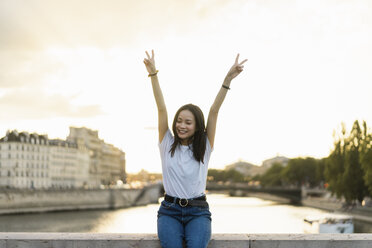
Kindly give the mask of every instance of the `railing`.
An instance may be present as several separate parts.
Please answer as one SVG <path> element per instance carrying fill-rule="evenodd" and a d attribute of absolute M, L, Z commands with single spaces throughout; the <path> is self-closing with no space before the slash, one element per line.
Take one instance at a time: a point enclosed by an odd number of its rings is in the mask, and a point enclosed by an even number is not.
<path fill-rule="evenodd" d="M 103 248 L 160 248 L 160 244 L 156 234 L 110 234 L 88 233 L 0 233 L 0 248 L 10 248 L 17 247 L 21 248 L 25 247 L 30 248 L 73 248 L 71 247 L 86 248 L 98 247 Z M 372 248 L 372 234 L 214 234 L 207 248 L 289 248 L 328 248 L 332 247 L 345 248 Z"/>

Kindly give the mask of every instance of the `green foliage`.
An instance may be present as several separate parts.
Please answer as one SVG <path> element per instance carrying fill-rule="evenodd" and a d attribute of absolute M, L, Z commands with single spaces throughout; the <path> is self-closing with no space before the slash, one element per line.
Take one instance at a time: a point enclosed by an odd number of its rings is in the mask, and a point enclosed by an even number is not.
<path fill-rule="evenodd" d="M 318 186 L 323 186 L 324 182 L 325 182 L 325 178 L 324 174 L 326 165 L 326 158 L 321 158 L 323 159 L 317 160 L 317 163 L 315 175 L 315 181 L 317 182 Z"/>
<path fill-rule="evenodd" d="M 278 163 L 274 163 L 260 178 L 260 181 L 261 185 L 265 187 L 282 186 L 282 174 L 284 167 L 282 164 Z"/>
<path fill-rule="evenodd" d="M 364 131 L 360 126 L 358 121 L 355 121 L 349 136 L 347 138 L 344 126 L 340 138 L 335 143 L 334 149 L 326 160 L 325 176 L 329 184 L 329 189 L 339 197 L 343 196 L 348 203 L 351 203 L 356 200 L 362 201 L 364 197 L 368 195 L 367 180 L 365 183 L 365 175 L 369 173 L 368 168 L 372 161 L 369 156 L 370 149 L 368 149 L 366 144 L 368 135 L 367 137 L 366 123 L 364 123 Z"/>
<path fill-rule="evenodd" d="M 306 158 L 296 158 L 289 160 L 288 165 L 284 168 L 283 173 L 283 179 L 286 183 L 300 187 L 303 185 L 307 185 L 311 187 L 316 186 L 318 182 L 317 183 L 316 176 L 317 160 L 313 158 L 308 157 Z"/>
<path fill-rule="evenodd" d="M 324 183 L 324 173 L 325 161 L 324 159 L 320 160 L 314 158 L 308 157 L 306 158 L 298 158 L 290 159 L 286 166 L 276 163 L 269 169 L 259 178 L 261 185 L 265 187 L 280 186 L 293 186 L 300 187 L 304 185 L 311 187 L 319 186 Z"/>
<path fill-rule="evenodd" d="M 363 177 L 366 187 L 367 185 L 369 196 L 371 196 L 372 198 L 372 133 L 368 134 L 367 131 L 367 125 L 365 121 L 363 124 L 363 133 L 364 141 L 362 144 L 360 159 L 361 164 L 364 172 L 364 177 Z"/>
<path fill-rule="evenodd" d="M 219 182 L 228 182 L 226 181 L 235 182 L 244 182 L 245 180 L 244 175 L 233 169 L 227 170 L 221 170 L 213 169 L 209 169 L 208 172 L 208 176 L 210 181 Z"/>

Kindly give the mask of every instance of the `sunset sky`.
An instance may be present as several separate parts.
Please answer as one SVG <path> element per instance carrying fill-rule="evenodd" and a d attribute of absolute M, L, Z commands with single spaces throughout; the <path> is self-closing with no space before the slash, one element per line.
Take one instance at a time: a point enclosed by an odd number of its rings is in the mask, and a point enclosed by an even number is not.
<path fill-rule="evenodd" d="M 126 152 L 128 173 L 144 169 L 154 172 L 162 171 L 157 143 L 157 111 L 149 77 L 143 63 L 146 50 L 154 49 L 159 78 L 168 110 L 170 127 L 176 110 L 183 104 L 194 103 L 202 108 L 205 118 L 227 72 L 240 52 L 240 59 L 248 58 L 244 71 L 234 80 L 219 113 L 214 151 L 210 161 L 210 168 L 222 168 L 226 165 L 241 160 L 260 165 L 263 160 L 279 155 L 288 157 L 309 156 L 320 158 L 328 155 L 333 146 L 333 133 L 343 121 L 349 130 L 354 120 L 365 120 L 372 128 L 372 0 L 264 0 L 162 0 L 152 1 L 106 0 L 53 1 L 31 0 L 0 0 L 0 137 L 5 136 L 7 129 L 48 134 L 49 138 L 66 138 L 70 126 L 84 126 L 98 131 L 101 138 Z"/>

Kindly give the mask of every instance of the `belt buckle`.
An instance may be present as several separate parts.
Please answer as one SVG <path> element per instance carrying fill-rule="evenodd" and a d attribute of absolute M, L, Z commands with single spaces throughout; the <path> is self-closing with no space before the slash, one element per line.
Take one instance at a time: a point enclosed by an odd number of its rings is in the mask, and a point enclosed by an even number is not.
<path fill-rule="evenodd" d="M 188 200 L 187 199 L 179 199 L 179 202 L 178 202 L 181 207 L 186 207 L 188 204 Z M 187 202 L 184 204 L 182 203 L 183 201 L 184 200 Z"/>

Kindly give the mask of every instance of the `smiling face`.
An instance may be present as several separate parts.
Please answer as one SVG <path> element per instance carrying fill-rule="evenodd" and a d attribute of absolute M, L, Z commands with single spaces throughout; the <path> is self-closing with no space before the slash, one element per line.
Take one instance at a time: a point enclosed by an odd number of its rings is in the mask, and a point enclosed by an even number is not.
<path fill-rule="evenodd" d="M 180 138 L 182 145 L 187 145 L 189 144 L 191 139 L 195 133 L 196 128 L 195 119 L 195 118 L 192 112 L 186 109 L 181 111 L 177 117 L 176 122 L 176 126 L 175 124 L 177 136 Z"/>

